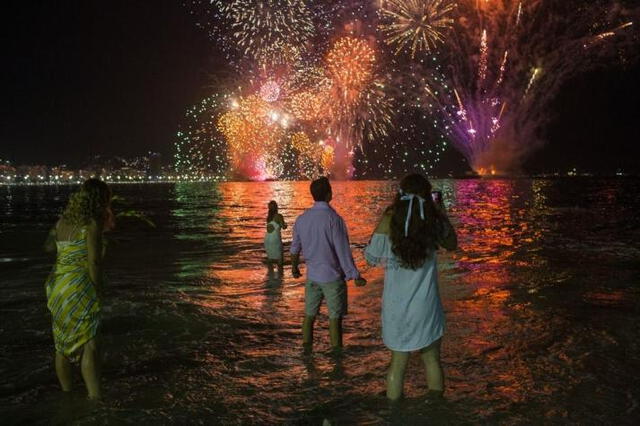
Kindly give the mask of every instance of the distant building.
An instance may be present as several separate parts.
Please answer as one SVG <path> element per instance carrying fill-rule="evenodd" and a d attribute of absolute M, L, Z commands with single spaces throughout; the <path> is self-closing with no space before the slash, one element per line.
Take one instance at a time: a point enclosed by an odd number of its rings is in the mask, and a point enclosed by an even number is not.
<path fill-rule="evenodd" d="M 73 170 L 69 170 L 65 164 L 60 166 L 52 167 L 49 169 L 48 180 L 51 182 L 71 182 L 76 180 L 76 174 Z"/>
<path fill-rule="evenodd" d="M 48 180 L 48 167 L 43 165 L 24 165 L 17 167 L 17 177 L 16 181 L 31 182 L 31 183 L 42 182 Z"/>
<path fill-rule="evenodd" d="M 10 162 L 5 160 L 0 160 L 0 183 L 6 183 L 13 182 L 17 176 L 17 172 L 16 168 L 12 166 Z"/>
<path fill-rule="evenodd" d="M 149 152 L 148 159 L 147 172 L 147 176 L 152 177 L 156 177 L 162 175 L 162 155 L 159 153 Z"/>

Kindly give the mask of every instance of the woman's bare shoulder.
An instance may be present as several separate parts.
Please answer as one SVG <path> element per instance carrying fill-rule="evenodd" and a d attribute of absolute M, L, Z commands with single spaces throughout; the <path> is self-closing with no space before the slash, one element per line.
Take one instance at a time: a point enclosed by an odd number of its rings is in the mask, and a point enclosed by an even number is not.
<path fill-rule="evenodd" d="M 389 234 L 390 230 L 391 220 L 393 213 L 392 209 L 387 209 L 383 214 L 377 227 L 376 228 L 375 233 L 384 234 Z"/>

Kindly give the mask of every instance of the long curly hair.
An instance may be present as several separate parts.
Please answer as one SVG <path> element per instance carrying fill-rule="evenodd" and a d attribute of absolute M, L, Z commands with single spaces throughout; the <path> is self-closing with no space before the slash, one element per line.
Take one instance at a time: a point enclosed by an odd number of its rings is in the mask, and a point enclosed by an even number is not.
<path fill-rule="evenodd" d="M 438 223 L 441 219 L 441 215 L 435 205 L 431 197 L 432 187 L 428 179 L 419 174 L 410 174 L 403 178 L 400 183 L 401 194 L 397 194 L 393 203 L 387 210 L 391 213 L 390 230 L 390 237 L 393 252 L 402 262 L 403 267 L 415 270 L 422 266 L 426 260 L 432 256 L 434 251 L 437 247 L 437 235 Z M 401 199 L 403 194 L 412 194 L 424 198 L 424 221 L 420 214 L 420 204 L 417 198 L 413 200 L 412 212 L 407 235 L 405 237 L 405 225 L 410 201 Z"/>
<path fill-rule="evenodd" d="M 99 179 L 92 178 L 85 181 L 80 190 L 72 194 L 61 217 L 67 222 L 74 225 L 87 225 L 92 219 L 107 229 L 113 226 L 113 215 L 110 207 L 112 195 L 111 191 L 107 184 Z"/>

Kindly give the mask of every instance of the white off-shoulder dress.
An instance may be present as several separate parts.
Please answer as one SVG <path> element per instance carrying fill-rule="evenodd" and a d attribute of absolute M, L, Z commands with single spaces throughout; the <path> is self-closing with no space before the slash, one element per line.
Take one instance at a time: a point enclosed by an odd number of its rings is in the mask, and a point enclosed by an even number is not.
<path fill-rule="evenodd" d="M 428 346 L 443 336 L 445 325 L 445 319 L 439 293 L 436 255 L 435 250 L 420 268 L 414 270 L 403 268 L 395 255 L 392 251 L 390 237 L 386 234 L 374 233 L 368 245 L 365 249 L 365 258 L 370 265 L 377 265 L 385 267 L 385 274 L 382 307 L 382 333 L 384 344 L 393 351 L 406 352 L 419 350 Z"/>

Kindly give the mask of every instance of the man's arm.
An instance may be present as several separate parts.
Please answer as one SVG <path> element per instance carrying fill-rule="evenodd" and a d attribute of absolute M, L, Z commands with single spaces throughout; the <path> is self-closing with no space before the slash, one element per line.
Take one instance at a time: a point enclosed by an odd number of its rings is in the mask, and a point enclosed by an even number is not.
<path fill-rule="evenodd" d="M 334 247 L 341 267 L 347 280 L 356 280 L 356 285 L 365 285 L 366 281 L 361 276 L 354 262 L 352 255 L 346 226 L 342 218 L 338 217 L 332 225 L 332 235 Z"/>
<path fill-rule="evenodd" d="M 290 248 L 292 268 L 292 274 L 294 278 L 299 278 L 301 275 L 298 265 L 299 265 L 299 260 L 301 249 L 301 243 L 299 235 L 297 231 L 297 220 L 293 228 L 293 234 L 292 243 Z"/>

